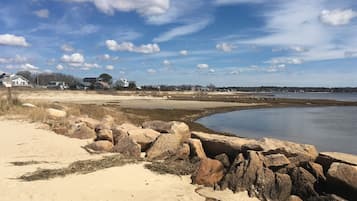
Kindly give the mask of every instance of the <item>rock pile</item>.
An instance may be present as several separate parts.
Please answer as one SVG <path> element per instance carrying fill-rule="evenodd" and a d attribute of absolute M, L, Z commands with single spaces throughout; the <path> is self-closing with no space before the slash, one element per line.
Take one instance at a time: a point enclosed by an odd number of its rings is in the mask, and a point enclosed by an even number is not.
<path fill-rule="evenodd" d="M 228 188 L 235 192 L 248 191 L 250 196 L 254 196 L 262 200 L 277 200 L 281 201 L 290 200 L 342 200 L 347 199 L 352 200 L 357 197 L 357 157 L 352 155 L 337 153 L 318 153 L 315 146 L 268 138 L 263 138 L 258 140 L 197 132 L 191 132 L 188 126 L 182 122 L 173 121 L 169 122 L 157 121 L 144 122 L 141 127 L 127 123 L 119 125 L 115 125 L 113 117 L 105 116 L 101 122 L 84 116 L 77 118 L 72 118 L 68 136 L 82 138 L 94 138 L 93 142 L 85 147 L 98 152 L 117 152 L 132 157 L 139 158 L 144 151 L 148 160 L 188 161 L 192 164 L 197 164 L 197 168 L 192 177 L 192 182 L 196 184 L 213 187 L 218 190 Z"/>

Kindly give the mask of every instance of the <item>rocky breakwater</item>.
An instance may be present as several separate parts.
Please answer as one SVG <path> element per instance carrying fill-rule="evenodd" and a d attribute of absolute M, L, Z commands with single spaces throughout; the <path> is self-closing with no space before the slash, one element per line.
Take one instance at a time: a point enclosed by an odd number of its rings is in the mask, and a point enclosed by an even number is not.
<path fill-rule="evenodd" d="M 132 157 L 144 157 L 149 161 L 184 161 L 196 168 L 192 173 L 192 182 L 199 185 L 210 186 L 217 190 L 230 189 L 234 192 L 248 191 L 249 195 L 264 200 L 347 200 L 357 200 L 357 156 L 339 153 L 319 153 L 313 145 L 301 144 L 269 138 L 251 139 L 198 132 L 192 132 L 185 123 L 174 121 L 169 122 L 157 121 L 146 122 L 139 126 L 127 123 L 116 126 L 113 118 L 107 116 L 100 121 L 94 120 L 87 117 L 69 118 L 72 123 L 68 123 L 68 136 L 81 138 L 85 136 L 93 138 L 93 142 L 84 147 L 88 150 L 98 152 L 116 152 Z"/>

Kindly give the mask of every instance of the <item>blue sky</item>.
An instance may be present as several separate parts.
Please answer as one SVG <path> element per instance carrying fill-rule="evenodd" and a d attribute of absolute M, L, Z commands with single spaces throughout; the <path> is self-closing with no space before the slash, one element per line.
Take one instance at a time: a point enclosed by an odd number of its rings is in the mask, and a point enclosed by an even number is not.
<path fill-rule="evenodd" d="M 278 0 L 27 0 L 1 0 L 0 5 L 0 71 L 9 72 L 28 70 L 35 72 L 60 72 L 77 76 L 96 76 L 103 72 L 109 73 L 115 78 L 126 78 L 136 81 L 140 84 L 199 84 L 206 85 L 212 83 L 218 86 L 254 86 L 267 85 L 290 86 L 357 86 L 357 2 L 353 0 L 298 0 L 294 1 Z"/>

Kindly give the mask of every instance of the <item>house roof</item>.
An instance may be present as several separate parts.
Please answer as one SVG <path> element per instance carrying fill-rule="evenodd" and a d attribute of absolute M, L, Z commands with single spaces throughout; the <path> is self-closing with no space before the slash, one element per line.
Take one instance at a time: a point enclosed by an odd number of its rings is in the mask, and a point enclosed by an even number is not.
<path fill-rule="evenodd" d="M 28 82 L 30 81 L 24 77 L 20 75 L 10 75 L 11 80 L 14 80 L 19 78 L 24 80 Z"/>

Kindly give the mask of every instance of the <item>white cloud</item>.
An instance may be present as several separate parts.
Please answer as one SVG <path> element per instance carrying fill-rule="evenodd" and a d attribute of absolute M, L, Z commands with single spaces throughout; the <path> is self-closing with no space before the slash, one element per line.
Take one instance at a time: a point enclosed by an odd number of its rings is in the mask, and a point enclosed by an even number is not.
<path fill-rule="evenodd" d="M 344 54 L 346 58 L 350 58 L 357 57 L 357 51 L 346 51 Z"/>
<path fill-rule="evenodd" d="M 338 9 L 334 9 L 336 10 L 325 10 L 321 11 L 320 18 L 321 22 L 322 22 L 329 25 L 336 26 L 344 25 L 349 24 L 352 19 L 356 17 L 357 17 L 357 12 L 356 12 L 351 9 L 342 10 Z"/>
<path fill-rule="evenodd" d="M 217 5 L 227 5 L 234 4 L 249 3 L 262 3 L 266 1 L 267 0 L 216 0 L 213 2 Z"/>
<path fill-rule="evenodd" d="M 215 70 L 213 69 L 209 69 L 210 74 L 211 73 L 215 73 Z"/>
<path fill-rule="evenodd" d="M 158 44 L 154 43 L 155 44 L 149 44 L 137 46 L 130 42 L 126 42 L 118 43 L 114 40 L 107 40 L 106 43 L 106 45 L 109 50 L 116 51 L 124 51 L 140 53 L 147 54 L 157 53 L 160 52 L 160 48 Z"/>
<path fill-rule="evenodd" d="M 198 63 L 197 68 L 201 69 L 205 69 L 209 68 L 209 65 L 207 64 L 199 64 Z"/>
<path fill-rule="evenodd" d="M 56 67 L 57 70 L 63 70 L 64 68 L 64 66 L 60 64 L 59 63 Z"/>
<path fill-rule="evenodd" d="M 274 58 L 267 62 L 265 63 L 278 64 L 302 64 L 304 62 L 303 59 L 299 58 L 289 57 L 281 57 L 277 58 Z"/>
<path fill-rule="evenodd" d="M 114 66 L 112 65 L 107 65 L 106 68 L 108 70 L 114 70 Z"/>
<path fill-rule="evenodd" d="M 147 73 L 151 74 L 155 74 L 156 72 L 156 70 L 154 69 L 147 69 Z"/>
<path fill-rule="evenodd" d="M 161 63 L 163 63 L 163 65 L 167 66 L 171 65 L 171 62 L 169 60 L 165 60 Z"/>
<path fill-rule="evenodd" d="M 14 57 L 0 57 L 0 64 L 16 64 L 27 63 L 29 59 L 25 57 L 17 55 Z"/>
<path fill-rule="evenodd" d="M 107 61 L 115 61 L 119 60 L 119 57 L 114 57 L 108 54 L 103 54 L 105 55 L 98 56 L 99 59 Z"/>
<path fill-rule="evenodd" d="M 222 42 L 224 43 L 220 43 L 216 45 L 216 49 L 220 50 L 224 52 L 232 52 L 235 47 L 233 44 L 226 43 Z"/>
<path fill-rule="evenodd" d="M 23 64 L 19 67 L 23 70 L 28 71 L 35 71 L 39 70 L 39 67 L 33 65 L 28 63 L 24 64 Z"/>
<path fill-rule="evenodd" d="M 276 65 L 273 65 L 269 67 L 266 69 L 264 70 L 269 73 L 273 73 L 283 71 L 286 69 L 286 65 L 284 64 L 280 64 Z"/>
<path fill-rule="evenodd" d="M 186 50 L 181 50 L 179 53 L 181 54 L 179 55 L 186 56 L 188 55 L 188 51 Z"/>
<path fill-rule="evenodd" d="M 41 10 L 34 11 L 34 13 L 37 17 L 44 18 L 48 18 L 49 16 L 49 10 L 47 9 L 39 9 Z"/>
<path fill-rule="evenodd" d="M 152 41 L 156 42 L 163 42 L 168 41 L 172 39 L 177 37 L 186 35 L 190 34 L 195 33 L 203 29 L 212 22 L 210 18 L 205 18 L 207 19 L 203 19 L 197 22 L 198 21 L 191 22 L 191 23 L 176 27 L 168 31 L 163 33 L 157 37 Z"/>
<path fill-rule="evenodd" d="M 100 68 L 100 65 L 96 63 L 84 63 L 81 65 L 82 69 L 87 69 L 96 68 Z"/>
<path fill-rule="evenodd" d="M 146 16 L 150 16 L 162 14 L 166 12 L 169 9 L 170 5 L 170 0 L 66 0 L 64 1 L 71 2 L 88 2 L 93 3 L 96 7 L 96 8 L 105 13 L 109 15 L 113 15 L 116 11 L 122 11 L 124 12 L 135 11 L 141 15 Z"/>
<path fill-rule="evenodd" d="M 79 53 L 73 53 L 75 54 L 67 55 L 66 54 L 62 56 L 61 61 L 66 63 L 73 64 L 79 64 L 84 63 L 85 60 L 83 55 Z"/>
<path fill-rule="evenodd" d="M 3 34 L 1 35 L 0 36 L 0 45 L 15 46 L 17 46 L 28 47 L 29 45 L 24 37 L 20 36 L 13 35 L 11 34 Z"/>
<path fill-rule="evenodd" d="M 67 44 L 63 44 L 61 47 L 61 50 L 65 52 L 72 52 L 76 50 L 71 46 L 72 45 Z"/>
<path fill-rule="evenodd" d="M 261 28 L 265 33 L 261 36 L 245 39 L 238 39 L 237 43 L 246 44 L 251 44 L 259 46 L 266 46 L 274 48 L 278 47 L 284 50 L 294 50 L 289 48 L 296 46 L 303 47 L 303 49 L 295 48 L 294 52 L 288 52 L 286 56 L 299 58 L 304 61 L 317 61 L 337 59 L 344 59 L 346 51 L 354 51 L 357 44 L 357 40 L 355 36 L 357 35 L 357 30 L 355 25 L 345 26 L 341 26 L 338 28 L 332 28 L 321 23 L 321 16 L 320 16 L 322 8 L 331 7 L 331 5 L 325 1 L 295 0 L 297 1 L 279 1 L 280 3 L 270 8 L 265 10 L 262 16 L 264 16 L 265 26 Z M 334 24 L 340 24 L 343 19 Z M 335 6 L 342 5 L 336 2 Z"/>

